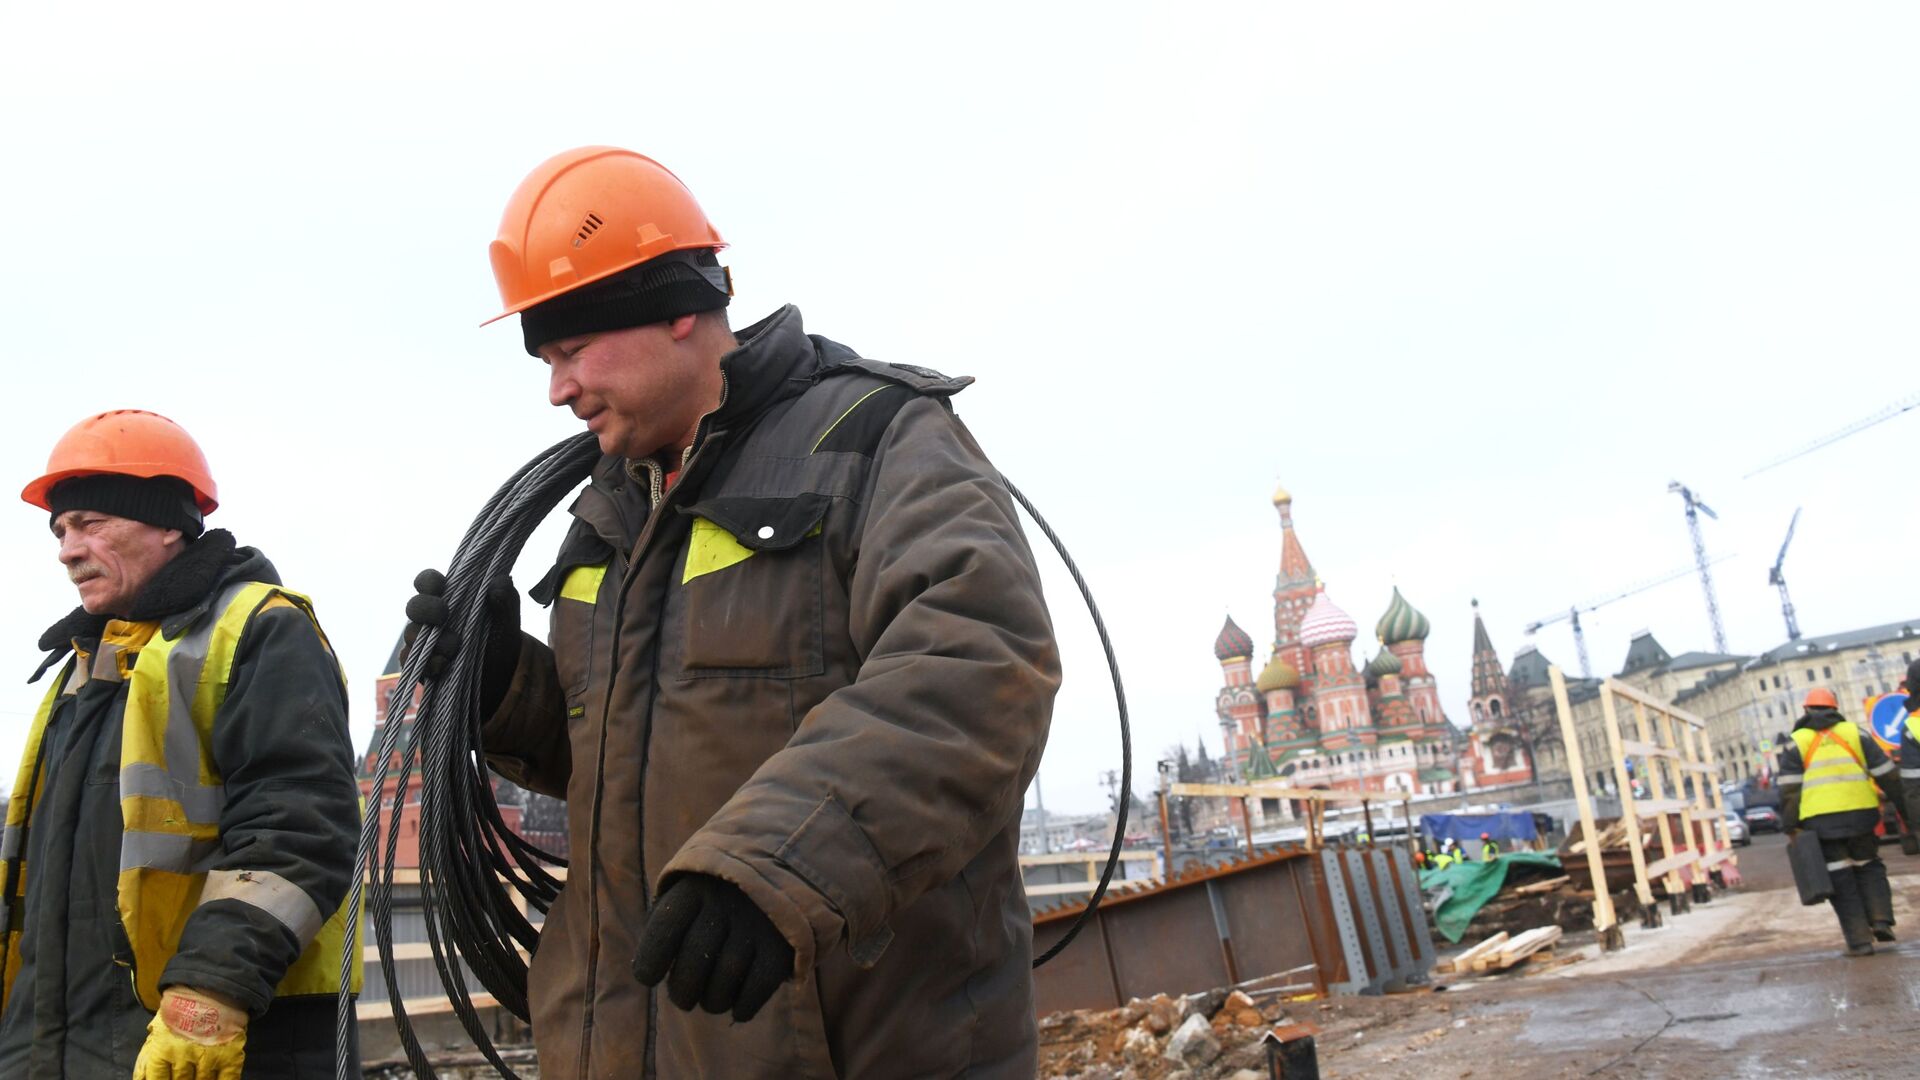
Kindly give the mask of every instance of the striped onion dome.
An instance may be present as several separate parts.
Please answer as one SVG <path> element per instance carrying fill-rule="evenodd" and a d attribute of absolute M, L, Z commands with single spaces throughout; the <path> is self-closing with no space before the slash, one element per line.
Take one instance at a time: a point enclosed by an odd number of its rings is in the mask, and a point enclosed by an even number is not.
<path fill-rule="evenodd" d="M 1299 688 L 1301 681 L 1300 673 L 1283 658 L 1276 655 L 1261 672 L 1256 681 L 1256 689 L 1263 694 L 1274 690 Z"/>
<path fill-rule="evenodd" d="M 1389 651 L 1382 649 L 1376 657 L 1366 666 L 1365 673 L 1368 678 L 1376 680 L 1387 675 L 1397 675 L 1401 673 L 1403 665 L 1399 658 Z"/>
<path fill-rule="evenodd" d="M 1316 597 L 1300 625 L 1299 640 L 1309 648 L 1339 642 L 1351 642 L 1357 637 L 1358 629 L 1354 620 L 1345 612 L 1333 603 L 1326 592 L 1322 591 Z"/>
<path fill-rule="evenodd" d="M 1236 624 L 1229 616 L 1216 639 L 1214 650 L 1217 660 L 1224 661 L 1251 657 L 1253 645 L 1250 635 Z"/>
<path fill-rule="evenodd" d="M 1384 644 L 1389 645 L 1416 640 L 1425 641 L 1430 631 L 1429 620 L 1409 604 L 1395 586 L 1390 606 L 1376 624 L 1376 636 Z"/>

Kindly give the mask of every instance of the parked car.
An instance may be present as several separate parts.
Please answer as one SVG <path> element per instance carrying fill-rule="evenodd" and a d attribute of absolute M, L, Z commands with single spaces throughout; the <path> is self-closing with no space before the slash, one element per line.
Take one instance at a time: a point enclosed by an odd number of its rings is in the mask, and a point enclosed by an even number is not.
<path fill-rule="evenodd" d="M 1752 805 L 1742 813 L 1745 821 L 1751 833 L 1768 832 L 1783 832 L 1783 822 L 1779 813 L 1769 806 Z"/>
<path fill-rule="evenodd" d="M 1727 835 L 1730 842 L 1735 846 L 1748 846 L 1751 842 L 1750 831 L 1745 821 L 1736 813 L 1729 811 L 1724 816 Z"/>

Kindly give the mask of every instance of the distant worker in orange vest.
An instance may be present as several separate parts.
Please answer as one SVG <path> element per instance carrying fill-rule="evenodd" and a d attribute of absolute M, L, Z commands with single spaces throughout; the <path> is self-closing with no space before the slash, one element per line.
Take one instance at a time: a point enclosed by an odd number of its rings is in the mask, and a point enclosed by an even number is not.
<path fill-rule="evenodd" d="M 1830 902 L 1841 926 L 1849 957 L 1873 954 L 1875 941 L 1895 941 L 1891 890 L 1874 831 L 1880 819 L 1876 782 L 1897 807 L 1903 803 L 1902 782 L 1895 765 L 1872 739 L 1863 738 L 1859 728 L 1839 714 L 1836 697 L 1827 688 L 1815 688 L 1806 695 L 1803 715 L 1793 730 L 1791 742 L 1782 752 L 1779 781 L 1783 798 L 1783 824 L 1790 834 L 1809 827 L 1819 839 L 1833 887 Z"/>

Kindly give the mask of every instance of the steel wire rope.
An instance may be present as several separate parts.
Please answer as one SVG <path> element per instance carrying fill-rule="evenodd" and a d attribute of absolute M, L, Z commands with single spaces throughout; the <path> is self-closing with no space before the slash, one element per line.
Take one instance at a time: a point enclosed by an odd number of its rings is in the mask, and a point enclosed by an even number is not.
<path fill-rule="evenodd" d="M 562 864 L 505 826 L 481 757 L 479 696 L 489 618 L 485 597 L 486 584 L 511 569 L 526 541 L 564 495 L 586 477 L 599 454 L 595 437 L 585 433 L 558 443 L 520 469 L 489 499 L 459 544 L 446 576 L 445 598 L 460 645 L 437 678 L 425 672 L 441 629 L 424 627 L 410 646 L 388 706 L 373 778 L 375 805 L 363 823 L 348 911 L 346 941 L 356 943 L 362 891 L 373 874 L 368 903 L 393 1016 L 408 1062 L 417 1075 L 428 1080 L 437 1075 L 418 1041 L 393 971 L 392 894 L 402 812 L 417 770 L 421 797 L 419 901 L 432 958 L 455 1014 L 475 1045 L 502 1077 L 517 1078 L 481 1026 L 462 967 L 515 1016 L 527 1020 L 526 964 L 516 946 L 532 951 L 539 933 L 508 897 L 500 879 L 544 914 L 561 886 L 544 864 Z M 1054 530 L 1026 496 L 1002 475 L 1000 482 L 1043 532 L 1067 568 L 1091 616 L 1112 675 L 1122 739 L 1122 773 L 1114 838 L 1103 873 L 1084 909 L 1062 938 L 1032 962 L 1038 968 L 1070 944 L 1099 906 L 1119 860 L 1132 793 L 1130 728 L 1121 675 L 1108 631 L 1083 575 Z M 359 1076 L 358 1062 L 349 1061 L 350 1036 L 357 1021 L 349 987 L 353 955 L 343 955 L 336 1023 L 336 1075 L 341 1080 Z M 389 800 L 384 795 L 404 728 L 406 732 L 383 846 L 379 826 Z M 420 694 L 413 725 L 405 725 L 406 711 L 416 685 Z"/>
<path fill-rule="evenodd" d="M 564 495 L 586 477 L 599 453 L 594 436 L 584 433 L 558 443 L 525 465 L 492 495 L 464 536 L 447 571 L 446 599 L 461 646 L 436 678 L 425 673 L 441 630 L 426 626 L 412 643 L 388 707 L 373 775 L 374 806 L 363 823 L 350 899 L 336 1020 L 336 1075 L 343 1080 L 360 1075 L 358 1062 L 349 1060 L 355 1010 L 349 987 L 363 891 L 367 891 L 377 949 L 403 1051 L 417 1075 L 436 1076 L 413 1031 L 394 970 L 391 913 L 400 821 L 415 770 L 420 773 L 421 813 L 419 903 L 437 973 L 462 1026 L 502 1076 L 513 1077 L 482 1028 L 460 969 L 463 964 L 500 1003 L 525 1020 L 525 964 L 513 944 L 529 947 L 538 938 L 529 921 L 507 897 L 496 871 L 535 908 L 544 912 L 558 892 L 559 883 L 541 864 L 556 861 L 506 828 L 480 762 L 478 701 L 487 626 L 484 586 L 511 565 L 528 537 Z M 383 846 L 380 821 L 388 808 L 387 782 L 397 763 L 398 767 Z M 412 726 L 404 722 L 416 685 L 420 694 Z"/>
<path fill-rule="evenodd" d="M 1101 903 L 1123 848 L 1128 809 L 1131 802 L 1131 745 L 1129 720 L 1120 670 L 1106 626 L 1084 577 L 1055 531 L 1023 493 L 1002 474 L 999 481 L 1036 523 L 1057 552 L 1081 594 L 1101 642 L 1113 682 L 1122 742 L 1122 776 L 1117 798 L 1115 831 L 1107 862 L 1100 879 L 1086 906 L 1061 938 L 1033 961 L 1032 966 L 1036 969 L 1050 960 L 1071 943 Z M 1168 866 L 1165 873 L 1171 877 L 1173 868 Z"/>

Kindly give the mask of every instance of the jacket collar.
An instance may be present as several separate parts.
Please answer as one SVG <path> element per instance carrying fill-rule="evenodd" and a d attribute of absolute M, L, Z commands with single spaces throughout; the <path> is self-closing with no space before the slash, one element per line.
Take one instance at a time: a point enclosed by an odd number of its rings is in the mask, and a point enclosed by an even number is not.
<path fill-rule="evenodd" d="M 824 367 L 821 351 L 822 341 L 806 334 L 799 308 L 790 304 L 736 333 L 737 346 L 719 361 L 726 381 L 726 394 L 719 408 L 709 416 L 710 427 L 720 429 L 733 428 L 750 421 L 778 401 L 800 394 L 816 380 Z"/>

